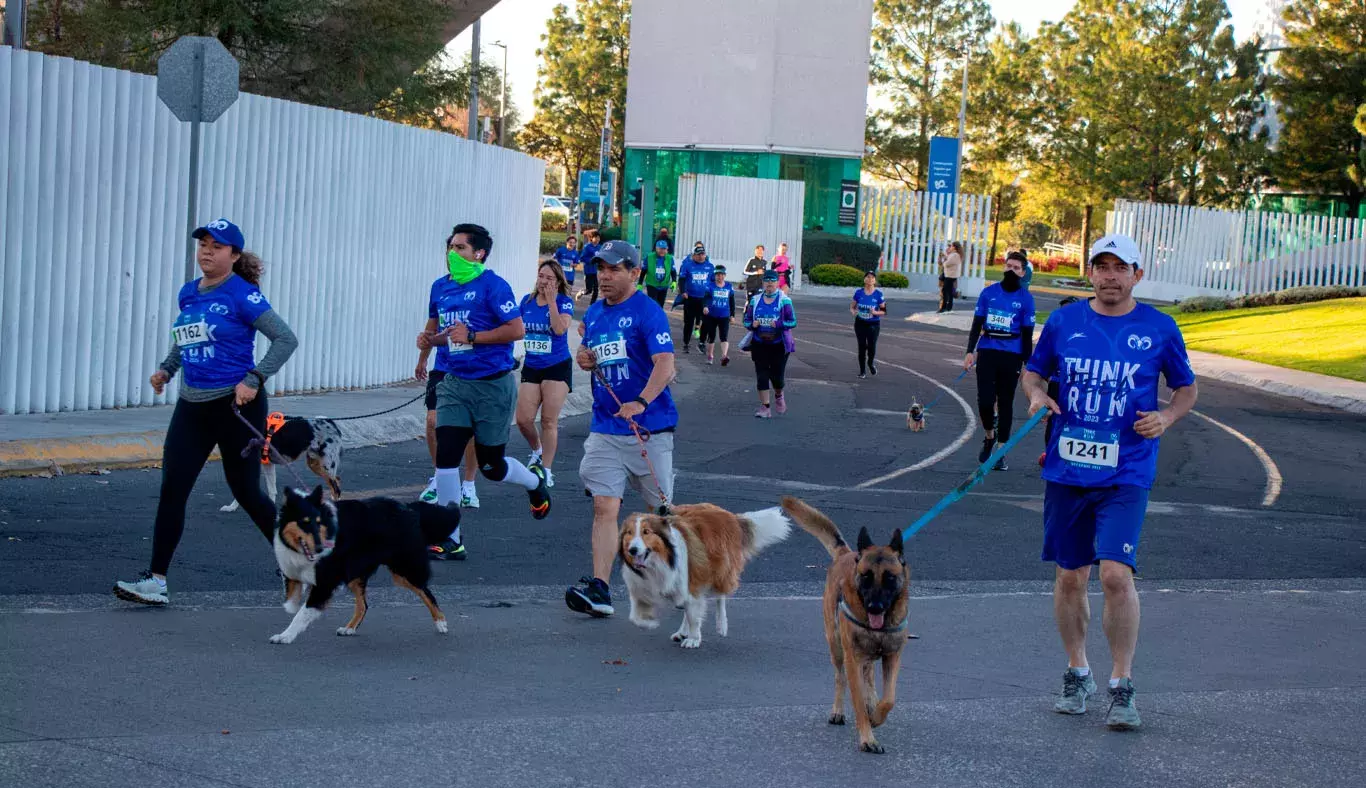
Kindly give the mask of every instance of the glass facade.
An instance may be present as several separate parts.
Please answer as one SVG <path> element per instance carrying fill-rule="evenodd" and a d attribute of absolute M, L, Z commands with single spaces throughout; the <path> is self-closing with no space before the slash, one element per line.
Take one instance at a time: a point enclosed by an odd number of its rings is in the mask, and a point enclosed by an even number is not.
<path fill-rule="evenodd" d="M 804 214 L 804 229 L 813 229 L 818 226 L 826 231 L 854 235 L 858 231 L 856 226 L 838 226 L 841 180 L 860 180 L 861 159 L 776 153 L 628 148 L 626 152 L 624 192 L 637 188 L 637 179 L 653 180 L 655 184 L 654 211 L 650 239 L 656 236 L 660 227 L 669 227 L 671 234 L 676 233 L 678 180 L 684 173 L 797 180 L 805 183 Z M 639 244 L 635 235 L 639 212 L 627 202 L 622 219 L 627 239 Z"/>

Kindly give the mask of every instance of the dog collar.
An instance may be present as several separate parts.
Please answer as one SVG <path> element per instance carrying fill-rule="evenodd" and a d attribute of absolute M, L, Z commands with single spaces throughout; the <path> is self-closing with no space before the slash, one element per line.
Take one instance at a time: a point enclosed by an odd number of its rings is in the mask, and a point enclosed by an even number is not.
<path fill-rule="evenodd" d="M 866 622 L 862 621 L 855 617 L 850 609 L 842 598 L 838 602 L 839 609 L 846 619 L 862 628 L 872 632 L 892 634 L 905 630 L 908 624 L 908 619 L 904 619 L 900 624 L 890 628 L 875 629 L 869 626 Z"/>

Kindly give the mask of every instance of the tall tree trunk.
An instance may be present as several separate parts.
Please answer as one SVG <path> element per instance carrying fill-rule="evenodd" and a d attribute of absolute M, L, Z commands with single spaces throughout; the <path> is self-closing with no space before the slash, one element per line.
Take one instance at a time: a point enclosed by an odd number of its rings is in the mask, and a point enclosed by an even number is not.
<path fill-rule="evenodd" d="M 1003 188 L 998 188 L 993 206 L 994 210 L 991 249 L 987 262 L 988 267 L 995 262 L 996 256 L 1000 221 L 1001 203 Z"/>
<path fill-rule="evenodd" d="M 1091 229 L 1093 205 L 1087 203 L 1084 208 L 1081 241 L 1081 251 L 1080 272 L 1082 277 L 1085 278 L 1087 271 L 1087 259 Z"/>

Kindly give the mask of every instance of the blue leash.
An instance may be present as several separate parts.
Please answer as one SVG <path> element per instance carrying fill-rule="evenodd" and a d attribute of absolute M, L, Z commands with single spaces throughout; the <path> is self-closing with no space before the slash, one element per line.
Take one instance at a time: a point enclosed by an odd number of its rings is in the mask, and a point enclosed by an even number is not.
<path fill-rule="evenodd" d="M 970 489 L 982 481 L 996 462 L 1007 453 L 1049 413 L 1048 409 L 1042 407 L 1009 439 L 995 449 L 985 462 L 980 465 L 969 477 L 947 494 L 928 511 L 902 532 L 903 540 L 907 540 L 941 513 L 950 505 L 962 499 Z"/>
<path fill-rule="evenodd" d="M 946 391 L 942 391 L 931 402 L 923 406 L 923 410 L 927 411 L 940 399 L 945 395 Z M 950 384 L 950 386 L 960 381 L 971 371 L 971 367 L 962 371 Z"/>
<path fill-rule="evenodd" d="M 913 405 L 910 411 L 910 418 L 917 423 L 923 422 L 925 416 L 931 408 L 948 390 L 940 392 L 929 404 L 921 406 Z M 963 379 L 971 368 L 963 370 L 958 377 L 951 381 L 950 386 Z"/>

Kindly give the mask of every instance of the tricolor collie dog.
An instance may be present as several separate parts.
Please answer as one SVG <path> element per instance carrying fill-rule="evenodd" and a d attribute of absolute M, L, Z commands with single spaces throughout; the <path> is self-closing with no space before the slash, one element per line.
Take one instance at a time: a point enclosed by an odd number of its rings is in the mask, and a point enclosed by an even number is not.
<path fill-rule="evenodd" d="M 429 610 L 438 633 L 447 633 L 447 621 L 428 587 L 430 568 L 426 546 L 444 540 L 460 522 L 460 509 L 422 503 L 403 503 L 386 497 L 333 502 L 324 500 L 321 485 L 307 495 L 301 490 L 287 487 L 274 538 L 274 552 L 285 581 L 285 610 L 295 616 L 286 629 L 270 638 L 270 643 L 289 644 L 321 615 L 336 588 L 345 582 L 355 597 L 355 610 L 350 620 L 336 631 L 339 636 L 354 635 L 367 612 L 366 591 L 368 580 L 382 564 L 390 570 L 396 585 L 412 590 Z"/>
<path fill-rule="evenodd" d="M 341 433 L 334 420 L 321 418 L 286 417 L 284 422 L 271 437 L 271 445 L 286 462 L 294 462 L 302 456 L 311 470 L 326 482 L 334 498 L 341 498 L 342 490 L 339 474 L 342 445 Z M 276 464 L 272 463 L 262 463 L 261 481 L 272 502 L 277 502 Z M 236 512 L 241 505 L 235 500 L 219 508 L 224 512 Z"/>
<path fill-rule="evenodd" d="M 625 567 L 624 576 L 631 603 L 630 621 L 649 630 L 659 626 L 658 614 L 662 606 L 684 609 L 683 622 L 671 638 L 685 648 L 699 648 L 707 597 L 716 597 L 716 630 L 719 637 L 728 635 L 725 597 L 736 592 L 745 563 L 763 549 L 788 537 L 791 524 L 778 507 L 737 515 L 710 504 L 676 506 L 669 515 L 635 514 L 627 518 L 620 529 L 619 552 Z"/>
<path fill-rule="evenodd" d="M 865 527 L 859 531 L 856 550 L 851 550 L 830 518 L 795 497 L 783 497 L 782 507 L 798 525 L 820 541 L 834 559 L 828 571 L 823 600 L 824 627 L 835 675 L 834 703 L 828 721 L 832 726 L 845 724 L 843 696 L 847 686 L 856 721 L 859 750 L 872 753 L 884 753 L 872 730 L 883 724 L 894 705 L 901 656 L 907 637 L 909 570 L 904 559 L 901 530 L 895 531 L 887 547 L 874 545 Z M 882 667 L 882 697 L 878 697 L 874 683 L 874 666 L 880 660 Z"/>

